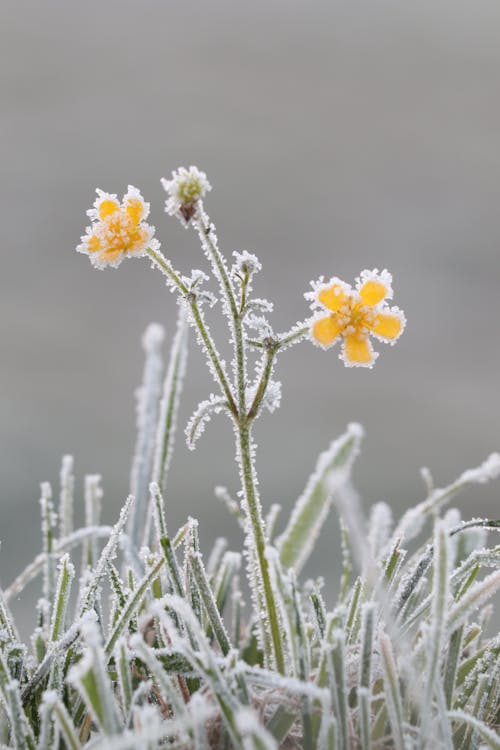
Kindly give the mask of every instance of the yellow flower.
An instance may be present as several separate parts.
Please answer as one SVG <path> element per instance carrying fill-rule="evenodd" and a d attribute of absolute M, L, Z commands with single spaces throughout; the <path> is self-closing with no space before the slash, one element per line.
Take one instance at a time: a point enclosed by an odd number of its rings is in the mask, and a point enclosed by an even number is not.
<path fill-rule="evenodd" d="M 312 283 L 313 291 L 306 293 L 305 297 L 312 302 L 311 307 L 316 313 L 310 322 L 310 331 L 313 342 L 326 350 L 341 338 L 342 346 L 340 357 L 346 366 L 372 367 L 378 355 L 373 349 L 370 340 L 370 334 L 383 342 L 394 344 L 404 329 L 406 321 L 403 312 L 396 307 L 389 308 L 385 301 L 392 298 L 392 276 L 387 270 L 379 271 L 375 269 L 372 271 L 364 270 L 356 281 L 355 288 L 335 277 L 326 284 L 322 278 L 317 282 Z"/>
<path fill-rule="evenodd" d="M 159 243 L 154 237 L 154 228 L 144 222 L 149 213 L 149 204 L 145 202 L 138 190 L 132 186 L 128 186 L 128 190 L 120 203 L 115 194 L 109 194 L 97 189 L 98 196 L 92 209 L 88 210 L 87 215 L 92 219 L 92 225 L 86 229 L 86 234 L 81 238 L 82 243 L 77 247 L 77 251 L 87 254 L 95 267 L 102 269 L 107 266 L 118 267 L 124 257 L 136 257 L 144 254 L 148 248 L 159 249 Z"/>

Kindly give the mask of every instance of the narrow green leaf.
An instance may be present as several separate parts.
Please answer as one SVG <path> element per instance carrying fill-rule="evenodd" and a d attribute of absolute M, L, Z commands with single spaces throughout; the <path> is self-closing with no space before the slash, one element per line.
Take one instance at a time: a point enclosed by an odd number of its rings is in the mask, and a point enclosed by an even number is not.
<path fill-rule="evenodd" d="M 328 450 L 320 455 L 314 472 L 311 476 L 302 495 L 298 499 L 292 512 L 287 526 L 284 532 L 276 541 L 283 567 L 292 568 L 298 572 L 302 569 L 313 548 L 331 505 L 336 486 L 343 484 L 348 480 L 353 462 L 358 454 L 363 432 L 359 424 L 351 424 L 343 435 L 331 444 Z"/>

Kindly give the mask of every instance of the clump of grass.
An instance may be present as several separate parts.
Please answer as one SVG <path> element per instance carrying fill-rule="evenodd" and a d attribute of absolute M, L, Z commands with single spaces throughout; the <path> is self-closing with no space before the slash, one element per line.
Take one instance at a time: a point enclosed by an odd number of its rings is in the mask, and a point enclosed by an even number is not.
<path fill-rule="evenodd" d="M 102 191 L 89 214 L 93 222 L 79 247 L 97 267 L 118 266 L 126 256 L 147 256 L 179 299 L 179 317 L 166 368 L 162 360 L 163 328 L 152 324 L 143 338 L 146 360 L 137 402 L 138 434 L 130 481 L 131 493 L 113 527 L 102 525 L 100 476 L 85 477 L 85 527 L 73 529 L 74 471 L 72 457 L 63 457 L 57 508 L 48 482 L 41 485 L 42 551 L 0 595 L 0 746 L 22 750 L 155 748 L 267 750 L 283 747 L 310 750 L 500 748 L 500 637 L 488 634 L 492 598 L 500 588 L 500 546 L 487 546 L 488 535 L 500 528 L 500 520 L 463 519 L 446 505 L 462 488 L 495 479 L 500 473 L 500 457 L 497 453 L 444 488 L 435 488 L 426 470 L 426 498 L 395 523 L 386 503 L 375 504 L 366 520 L 351 482 L 351 468 L 360 450 L 364 430 L 354 423 L 324 451 L 281 532 L 276 534 L 280 508 L 274 504 L 264 517 L 258 489 L 253 424 L 264 408 L 274 412 L 280 402 L 280 386 L 272 377 L 277 356 L 290 345 L 309 339 L 326 349 L 339 340 L 345 365 L 370 367 L 376 359 L 368 335 L 393 343 L 404 329 L 404 314 L 385 303 L 393 295 L 389 272 L 363 272 L 354 289 L 337 278 L 312 284 L 312 317 L 277 335 L 267 317 L 273 306 L 252 294 L 252 280 L 261 266 L 254 254 L 237 252 L 232 269 L 219 249 L 214 228 L 201 203 L 210 187 L 202 171 L 181 169 L 163 184 L 168 193 L 167 211 L 196 229 L 219 290 L 235 356 L 230 371 L 218 353 L 205 311 L 216 302 L 201 270 L 183 277 L 161 253 L 152 228 L 145 223 L 149 207 L 132 187 L 121 202 Z M 193 448 L 211 417 L 224 413 L 233 423 L 241 485 L 236 500 L 221 486 L 215 491 L 243 528 L 243 552 L 228 550 L 226 539 L 216 539 L 207 560 L 200 553 L 197 522 L 190 516 L 179 530 L 170 529 L 165 501 L 172 458 L 190 327 L 194 328 L 218 390 L 199 405 L 185 430 L 188 445 Z M 321 581 L 304 581 L 299 577 L 332 505 L 340 516 L 343 557 L 337 602 L 324 602 Z M 9 604 L 36 575 L 41 577 L 42 594 L 37 606 L 37 625 L 29 644 L 22 643 Z M 251 612 L 244 609 L 241 586 L 243 566 L 252 596 Z M 249 367 L 256 354 L 253 379 Z"/>

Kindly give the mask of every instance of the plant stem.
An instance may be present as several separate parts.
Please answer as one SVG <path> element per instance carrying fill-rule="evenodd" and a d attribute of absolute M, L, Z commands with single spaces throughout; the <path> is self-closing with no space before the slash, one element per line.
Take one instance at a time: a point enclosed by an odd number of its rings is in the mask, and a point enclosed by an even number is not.
<path fill-rule="evenodd" d="M 272 645 L 271 655 L 266 631 L 264 627 L 264 644 L 267 661 L 274 661 L 279 672 L 284 674 L 285 668 L 281 630 L 277 609 L 272 589 L 268 563 L 265 552 L 267 542 L 264 523 L 253 466 L 250 424 L 246 412 L 246 363 L 242 322 L 233 287 L 220 252 L 213 239 L 213 233 L 206 216 L 201 209 L 197 225 L 201 240 L 211 261 L 230 310 L 236 363 L 237 399 L 238 407 L 235 421 L 238 438 L 238 449 L 237 454 L 241 475 L 245 502 L 244 509 L 248 518 L 255 547 L 256 559 L 260 580 L 263 590 Z M 259 601 L 259 590 L 254 594 Z M 263 396 L 268 383 L 264 383 Z M 258 618 L 261 612 L 256 612 Z"/>
<path fill-rule="evenodd" d="M 276 667 L 281 674 L 285 673 L 281 628 L 271 583 L 268 561 L 265 554 L 266 540 L 260 502 L 257 492 L 252 460 L 251 456 L 252 452 L 250 428 L 245 419 L 238 424 L 238 440 L 239 444 L 238 457 L 241 470 L 245 500 L 245 508 L 251 527 L 263 587 L 269 625 Z M 266 633 L 263 638 L 266 640 Z"/>
<path fill-rule="evenodd" d="M 197 303 L 196 296 L 190 292 L 179 276 L 173 269 L 161 252 L 150 249 L 148 249 L 147 254 L 166 276 L 168 277 L 184 296 L 191 309 L 194 321 L 213 366 L 220 386 L 228 402 L 230 411 L 236 416 L 237 410 L 233 395 L 228 381 L 219 360 L 213 341 L 209 332 L 204 323 L 203 318 Z"/>
<path fill-rule="evenodd" d="M 297 342 L 302 338 L 309 333 L 310 327 L 311 326 L 305 325 L 295 330 L 292 330 L 291 332 L 279 338 L 279 343 L 278 348 L 281 348 L 290 344 Z"/>
<path fill-rule="evenodd" d="M 250 422 L 254 420 L 258 413 L 260 406 L 265 395 L 271 374 L 275 357 L 279 347 L 279 344 L 275 343 L 272 345 L 267 347 L 266 352 L 266 360 L 262 376 L 252 403 L 247 415 L 247 420 Z"/>

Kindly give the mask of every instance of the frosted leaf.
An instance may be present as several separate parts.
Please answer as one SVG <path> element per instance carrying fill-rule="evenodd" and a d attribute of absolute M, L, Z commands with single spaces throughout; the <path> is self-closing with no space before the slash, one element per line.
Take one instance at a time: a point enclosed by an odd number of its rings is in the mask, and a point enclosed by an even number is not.
<path fill-rule="evenodd" d="M 222 486 L 215 486 L 214 491 L 215 497 L 219 500 L 224 503 L 231 514 L 236 517 L 241 526 L 244 527 L 244 517 L 242 513 L 239 505 L 237 501 L 232 498 L 227 488 Z"/>
<path fill-rule="evenodd" d="M 431 472 L 428 467 L 421 467 L 420 472 L 423 481 L 426 489 L 429 494 L 433 491 L 434 487 L 434 481 Z"/>
<path fill-rule="evenodd" d="M 315 470 L 309 479 L 303 493 L 297 501 L 292 512 L 286 529 L 276 542 L 281 554 L 281 562 L 285 568 L 292 567 L 297 571 L 301 569 L 313 548 L 330 507 L 334 494 L 348 479 L 352 465 L 359 452 L 363 431 L 359 424 L 351 423 L 344 435 L 332 442 L 328 450 L 320 454 Z"/>
<path fill-rule="evenodd" d="M 155 323 L 150 323 L 146 329 L 142 337 L 142 345 L 144 350 L 147 354 L 155 352 L 161 347 L 165 337 L 165 329 L 161 324 Z"/>
<path fill-rule="evenodd" d="M 192 295 L 195 295 L 197 302 L 203 304 L 208 304 L 209 307 L 213 307 L 216 304 L 217 300 L 216 296 L 209 290 L 202 289 L 203 282 L 208 281 L 209 277 L 206 273 L 198 269 L 191 270 L 191 276 L 182 276 L 182 281 Z"/>
<path fill-rule="evenodd" d="M 500 477 L 500 453 L 492 453 L 480 466 L 465 471 L 452 483 L 446 487 L 433 489 L 429 496 L 422 502 L 408 510 L 397 525 L 392 538 L 403 537 L 408 540 L 415 538 L 421 531 L 427 519 L 462 489 L 469 484 L 483 484 Z"/>
<path fill-rule="evenodd" d="M 184 283 L 191 291 L 195 291 L 197 287 L 201 286 L 203 282 L 209 280 L 209 276 L 203 271 L 199 269 L 193 269 L 190 276 L 183 276 L 182 278 Z"/>
<path fill-rule="evenodd" d="M 74 462 L 73 456 L 69 455 L 63 456 L 60 477 L 59 525 L 60 537 L 68 536 L 73 530 L 73 512 L 74 476 L 73 472 Z"/>
<path fill-rule="evenodd" d="M 489 598 L 495 594 L 500 588 L 500 570 L 496 570 L 480 581 L 473 584 L 457 603 L 452 607 L 448 614 L 448 627 L 451 632 L 461 625 L 469 617 L 471 613 L 483 606 Z"/>
<path fill-rule="evenodd" d="M 202 401 L 198 406 L 190 418 L 185 430 L 187 446 L 190 450 L 194 450 L 197 441 L 204 431 L 206 426 L 213 415 L 221 413 L 227 406 L 226 400 L 222 397 L 210 394 L 209 399 Z"/>
<path fill-rule="evenodd" d="M 130 494 L 135 497 L 136 503 L 130 516 L 128 528 L 133 544 L 139 547 L 139 541 L 142 537 L 143 527 L 146 515 L 145 511 L 148 495 L 148 487 L 154 462 L 156 436 L 163 363 L 161 353 L 161 346 L 164 336 L 164 331 L 162 327 L 154 323 L 149 325 L 143 337 L 143 346 L 146 353 L 146 358 L 143 371 L 142 386 L 136 391 L 137 407 L 136 405 L 137 436 L 130 478 Z"/>
<path fill-rule="evenodd" d="M 269 380 L 264 395 L 263 395 L 259 411 L 265 408 L 271 413 L 277 410 L 280 406 L 282 395 L 282 385 L 280 381 Z M 247 403 L 252 404 L 257 393 L 258 385 L 258 380 L 251 387 L 247 389 Z"/>
<path fill-rule="evenodd" d="M 372 557 L 376 560 L 384 550 L 388 542 L 392 524 L 392 512 L 390 507 L 384 502 L 379 502 L 372 507 L 370 517 L 368 539 L 370 546 Z"/>
<path fill-rule="evenodd" d="M 214 577 L 217 573 L 219 571 L 222 558 L 227 547 L 227 539 L 223 537 L 218 537 L 213 545 L 207 564 L 207 573 L 209 577 Z"/>
<path fill-rule="evenodd" d="M 187 317 L 185 308 L 183 305 L 178 312 L 177 325 L 175 335 L 170 350 L 168 362 L 158 414 L 151 479 L 158 484 L 161 492 L 165 492 L 169 467 L 173 454 L 179 405 L 186 371 L 188 348 L 188 332 Z M 148 524 L 146 524 L 146 541 L 149 542 L 148 533 Z"/>
<path fill-rule="evenodd" d="M 274 307 L 273 303 L 265 299 L 261 298 L 253 298 L 248 301 L 245 307 L 246 313 L 254 313 L 258 315 L 269 313 L 273 311 Z"/>
<path fill-rule="evenodd" d="M 133 497 L 129 496 L 121 510 L 119 518 L 115 525 L 106 545 L 102 551 L 98 561 L 84 590 L 82 593 L 80 607 L 80 616 L 93 607 L 101 582 L 106 574 L 107 566 L 115 557 L 120 536 L 127 521 L 130 509 L 134 501 Z"/>
<path fill-rule="evenodd" d="M 500 476 L 500 453 L 495 452 L 490 455 L 479 467 L 467 470 L 462 474 L 459 480 L 461 484 L 472 483 L 479 483 L 483 484 L 496 479 Z"/>
<path fill-rule="evenodd" d="M 217 297 L 213 293 L 208 290 L 202 290 L 197 293 L 197 302 L 203 304 L 207 304 L 211 308 L 215 306 L 217 302 Z"/>
<path fill-rule="evenodd" d="M 246 316 L 244 320 L 245 325 L 250 329 L 256 331 L 257 336 L 262 339 L 273 336 L 273 330 L 271 325 L 267 319 L 261 315 L 256 315 L 251 313 Z"/>
<path fill-rule="evenodd" d="M 238 731 L 242 736 L 243 742 L 243 750 L 278 750 L 279 747 L 277 742 L 274 738 L 264 727 L 258 714 L 249 708 L 241 708 L 237 713 L 235 717 L 236 724 Z"/>

